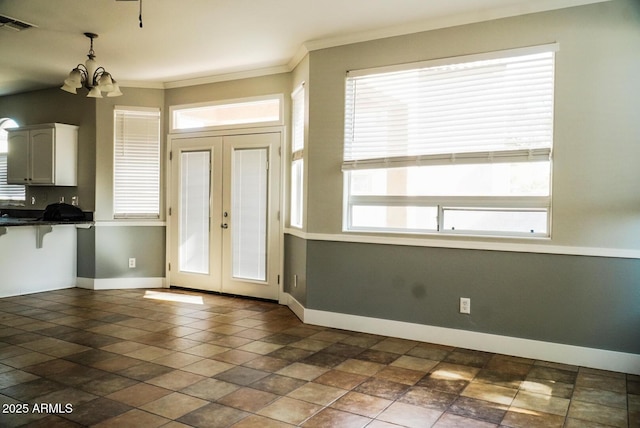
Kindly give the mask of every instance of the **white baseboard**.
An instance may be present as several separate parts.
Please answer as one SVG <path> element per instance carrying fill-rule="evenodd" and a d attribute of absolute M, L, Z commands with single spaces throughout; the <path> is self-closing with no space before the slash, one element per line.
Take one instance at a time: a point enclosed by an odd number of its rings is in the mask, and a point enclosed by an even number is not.
<path fill-rule="evenodd" d="M 305 323 L 322 326 L 438 344 L 546 361 L 619 372 L 640 375 L 640 355 L 620 352 L 505 336 L 390 320 L 308 309 L 301 304 L 292 296 L 288 295 L 288 306 Z"/>
<path fill-rule="evenodd" d="M 70 285 L 66 285 L 56 286 L 48 288 L 28 289 L 23 289 L 6 291 L 4 290 L 0 291 L 0 298 L 13 297 L 46 292 L 50 291 L 54 291 L 72 288 L 76 287 L 72 284 Z"/>
<path fill-rule="evenodd" d="M 305 322 L 305 309 L 303 305 L 297 301 L 294 297 L 287 293 L 282 294 L 286 297 L 280 301 L 284 300 L 284 304 L 288 306 L 294 313 L 299 319 Z"/>
<path fill-rule="evenodd" d="M 164 288 L 165 278 L 152 278 L 140 277 L 118 278 L 86 278 L 78 277 L 76 283 L 76 287 L 97 290 L 124 289 L 149 288 Z"/>

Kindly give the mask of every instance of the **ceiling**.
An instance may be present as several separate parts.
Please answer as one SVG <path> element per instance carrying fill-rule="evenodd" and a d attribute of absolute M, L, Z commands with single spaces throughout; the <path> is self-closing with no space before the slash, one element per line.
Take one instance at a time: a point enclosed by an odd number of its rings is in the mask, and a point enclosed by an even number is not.
<path fill-rule="evenodd" d="M 288 71 L 309 51 L 332 46 L 497 18 L 598 2 L 603 0 L 284 0 L 142 0 L 143 29 L 138 26 L 139 0 L 0 0 L 0 14 L 37 26 L 20 32 L 5 26 L 0 28 L 0 96 L 59 85 L 76 64 L 85 62 L 90 40 L 82 34 L 90 31 L 99 35 L 93 44 L 99 66 L 103 66 L 124 86 L 166 88 Z"/>

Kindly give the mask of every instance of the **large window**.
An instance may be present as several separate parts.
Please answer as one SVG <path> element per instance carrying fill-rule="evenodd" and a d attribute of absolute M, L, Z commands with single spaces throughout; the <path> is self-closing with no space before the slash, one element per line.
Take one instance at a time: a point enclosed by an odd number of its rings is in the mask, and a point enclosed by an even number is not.
<path fill-rule="evenodd" d="M 519 236 L 549 236 L 551 200 L 551 157 L 553 130 L 554 77 L 554 45 L 543 46 L 378 69 L 349 72 L 346 81 L 345 139 L 343 169 L 345 176 L 345 230 L 414 233 L 481 234 Z"/>
<path fill-rule="evenodd" d="M 292 130 L 291 157 L 292 161 L 291 166 L 291 185 L 290 208 L 290 226 L 295 227 L 302 228 L 303 224 L 303 188 L 304 166 L 304 135 L 305 113 L 305 89 L 303 83 L 292 93 Z"/>
<path fill-rule="evenodd" d="M 9 118 L 2 118 L 0 121 L 0 202 L 6 205 L 16 204 L 22 204 L 25 200 L 25 185 L 11 185 L 7 184 L 7 166 L 8 144 L 7 140 L 8 134 L 6 130 L 8 128 L 17 127 L 18 125 L 15 121 Z"/>
<path fill-rule="evenodd" d="M 160 109 L 155 109 L 128 107 L 117 107 L 114 112 L 114 218 L 158 218 L 160 211 Z"/>

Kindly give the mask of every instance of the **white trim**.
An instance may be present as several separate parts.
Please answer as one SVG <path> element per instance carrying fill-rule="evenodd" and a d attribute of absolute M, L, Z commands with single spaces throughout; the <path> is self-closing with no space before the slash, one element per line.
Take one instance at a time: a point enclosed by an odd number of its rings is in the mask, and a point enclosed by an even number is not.
<path fill-rule="evenodd" d="M 465 13 L 440 17 L 422 21 L 344 35 L 308 41 L 303 44 L 308 52 L 323 49 L 388 38 L 452 27 L 524 15 L 604 2 L 612 0 L 537 0 L 539 1 L 514 4 L 504 7 L 499 7 L 478 12 Z"/>
<path fill-rule="evenodd" d="M 364 235 L 353 233 L 341 234 L 310 233 L 292 228 L 285 228 L 285 233 L 305 240 L 376 244 L 442 248 L 469 249 L 493 251 L 518 252 L 565 255 L 620 258 L 640 259 L 640 250 L 632 249 L 588 247 L 543 244 L 550 241 L 550 238 L 526 238 L 533 243 L 503 242 L 488 242 L 484 241 L 432 239 L 433 234 L 425 234 L 423 238 L 372 235 Z M 496 237 L 506 241 L 518 238 L 508 237 Z M 456 238 L 466 238 L 461 235 L 456 235 Z"/>
<path fill-rule="evenodd" d="M 249 78 L 260 77 L 277 74 L 287 73 L 293 70 L 297 64 L 293 65 L 293 62 L 286 65 L 276 65 L 271 67 L 237 71 L 201 77 L 164 82 L 163 87 L 164 89 L 168 89 L 185 87 L 229 81 L 244 79 Z"/>
<path fill-rule="evenodd" d="M 395 72 L 416 69 L 422 69 L 447 65 L 506 58 L 559 51 L 559 43 L 555 42 L 550 44 L 536 45 L 516 48 L 472 54 L 448 57 L 416 62 L 404 63 L 370 68 L 349 70 L 347 72 L 347 77 L 357 77 L 366 76 L 374 74 Z"/>
<path fill-rule="evenodd" d="M 304 308 L 296 299 L 289 295 L 288 307 L 305 323 L 315 325 L 431 343 L 547 361 L 626 373 L 640 375 L 640 355 L 627 353 L 512 337 L 418 324 L 323 311 Z"/>
<path fill-rule="evenodd" d="M 159 277 L 140 277 L 118 278 L 88 278 L 78 277 L 76 281 L 76 287 L 95 290 L 126 289 L 165 288 L 165 278 Z"/>
<path fill-rule="evenodd" d="M 138 112 L 157 113 L 161 113 L 161 108 L 159 107 L 134 106 L 123 105 L 115 105 L 113 108 L 114 111 L 134 111 Z"/>
<path fill-rule="evenodd" d="M 166 222 L 159 220 L 118 220 L 114 221 L 95 221 L 94 224 L 95 227 L 129 227 L 133 226 L 148 227 L 166 227 Z"/>
<path fill-rule="evenodd" d="M 275 93 L 271 94 L 219 100 L 175 105 L 169 106 L 169 127 L 170 135 L 176 135 L 195 132 L 202 132 L 233 129 L 245 130 L 260 127 L 284 126 L 285 121 L 284 114 L 284 94 L 280 93 Z M 244 104 L 265 101 L 272 101 L 277 99 L 279 106 L 278 120 L 266 121 L 245 122 L 232 124 L 209 125 L 191 128 L 175 128 L 175 114 L 183 110 L 188 110 L 205 108 L 209 107 L 239 105 Z"/>
<path fill-rule="evenodd" d="M 283 292 L 280 297 L 279 303 L 288 306 L 297 317 L 304 322 L 305 313 L 305 309 L 303 305 L 299 302 L 291 295 L 289 293 Z"/>
<path fill-rule="evenodd" d="M 166 89 L 166 84 L 162 82 L 146 81 L 129 80 L 125 81 L 118 80 L 119 85 L 121 89 L 125 89 L 129 88 L 136 89 L 158 89 L 162 90 Z"/>
<path fill-rule="evenodd" d="M 0 291 L 0 298 L 4 298 L 22 296 L 33 294 L 66 289 L 73 288 L 77 286 L 71 285 L 63 285 L 61 286 L 56 286 L 50 287 L 34 290 L 26 290 L 26 291 L 22 289 L 17 292 L 10 292 L 6 294 Z"/>

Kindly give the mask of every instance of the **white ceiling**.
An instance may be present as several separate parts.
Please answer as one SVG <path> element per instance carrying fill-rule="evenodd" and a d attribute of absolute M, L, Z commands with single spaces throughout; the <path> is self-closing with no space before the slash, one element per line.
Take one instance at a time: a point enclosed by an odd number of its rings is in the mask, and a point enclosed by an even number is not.
<path fill-rule="evenodd" d="M 0 13 L 38 26 L 21 32 L 0 27 L 0 95 L 60 85 L 70 70 L 78 63 L 84 63 L 90 42 L 82 33 L 91 32 L 100 34 L 94 43 L 98 64 L 105 67 L 123 86 L 170 87 L 228 79 L 233 77 L 266 74 L 291 70 L 307 51 L 354 42 L 497 18 L 598 2 L 603 0 L 184 0 L 142 0 L 143 29 L 138 26 L 139 1 L 109 0 L 0 0 Z"/>

